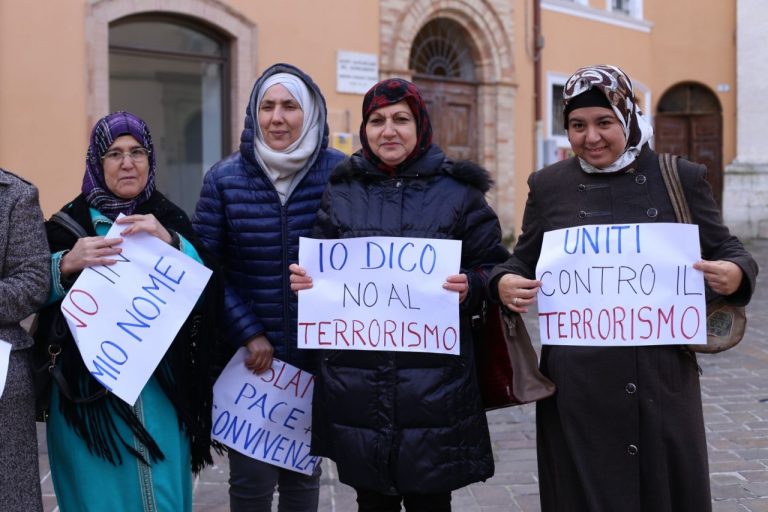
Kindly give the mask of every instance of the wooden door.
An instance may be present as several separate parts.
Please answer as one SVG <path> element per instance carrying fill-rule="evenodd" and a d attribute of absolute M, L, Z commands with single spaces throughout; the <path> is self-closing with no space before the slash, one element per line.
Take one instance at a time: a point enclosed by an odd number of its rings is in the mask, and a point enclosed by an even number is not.
<path fill-rule="evenodd" d="M 477 138 L 477 87 L 472 84 L 458 82 L 435 80 L 430 78 L 416 77 L 414 82 L 421 92 L 428 109 L 433 130 L 433 141 L 442 148 L 449 157 L 454 160 L 471 160 L 476 162 L 478 158 Z"/>
<path fill-rule="evenodd" d="M 722 206 L 723 175 L 722 152 L 722 117 L 718 114 L 690 114 L 686 115 L 658 114 L 655 121 L 655 150 L 660 153 L 671 153 L 679 155 L 689 160 L 706 165 L 708 171 L 707 180 L 712 188 L 714 197 L 718 205 Z"/>

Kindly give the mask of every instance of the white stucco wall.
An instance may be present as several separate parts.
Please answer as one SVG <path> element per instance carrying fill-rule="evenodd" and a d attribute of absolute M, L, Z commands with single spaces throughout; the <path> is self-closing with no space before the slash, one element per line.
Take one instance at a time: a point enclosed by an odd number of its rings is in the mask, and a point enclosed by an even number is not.
<path fill-rule="evenodd" d="M 735 160 L 726 169 L 724 187 L 723 208 L 724 220 L 736 235 L 747 238 L 768 238 L 768 103 L 765 99 L 768 94 L 768 29 L 768 3 L 764 0 L 737 0 L 737 154 Z"/>

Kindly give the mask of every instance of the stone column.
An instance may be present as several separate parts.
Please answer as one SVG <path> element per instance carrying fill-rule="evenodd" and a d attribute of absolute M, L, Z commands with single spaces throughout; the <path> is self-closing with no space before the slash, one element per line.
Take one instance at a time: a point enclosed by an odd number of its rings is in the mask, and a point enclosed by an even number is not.
<path fill-rule="evenodd" d="M 768 54 L 766 50 L 768 46 L 768 3 L 764 0 L 737 0 L 737 155 L 734 161 L 726 167 L 724 179 L 723 213 L 725 222 L 734 234 L 744 238 L 768 238 Z"/>

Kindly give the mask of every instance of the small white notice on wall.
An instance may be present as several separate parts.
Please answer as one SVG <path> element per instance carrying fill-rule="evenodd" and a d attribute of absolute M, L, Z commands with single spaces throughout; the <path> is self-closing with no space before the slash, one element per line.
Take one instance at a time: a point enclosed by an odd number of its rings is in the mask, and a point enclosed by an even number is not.
<path fill-rule="evenodd" d="M 378 74 L 378 56 L 375 54 L 341 51 L 337 51 L 337 92 L 342 93 L 347 93 L 364 94 L 374 85 L 379 81 Z"/>

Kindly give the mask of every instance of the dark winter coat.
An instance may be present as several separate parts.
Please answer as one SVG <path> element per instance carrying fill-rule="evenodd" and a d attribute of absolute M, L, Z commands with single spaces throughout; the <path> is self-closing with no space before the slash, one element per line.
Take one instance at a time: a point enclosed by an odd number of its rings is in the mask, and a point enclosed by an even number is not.
<path fill-rule="evenodd" d="M 471 163 L 451 163 L 435 145 L 421 158 L 392 178 L 356 154 L 337 168 L 324 197 L 314 236 L 325 239 L 373 236 L 413 237 L 462 240 L 461 268 L 469 277 L 469 294 L 460 307 L 461 355 L 365 351 L 324 351 L 314 390 L 312 451 L 335 460 L 341 481 L 349 485 L 386 494 L 436 493 L 449 491 L 493 476 L 494 466 L 486 419 L 478 392 L 470 331 L 469 317 L 485 296 L 485 275 L 481 265 L 503 261 L 509 253 L 500 244 L 500 228 L 496 215 L 483 198 L 491 183 L 487 172 Z"/>
<path fill-rule="evenodd" d="M 543 346 L 541 371 L 557 384 L 557 395 L 537 403 L 537 437 L 541 502 L 543 512 L 583 511 L 596 512 L 701 512 L 711 510 L 707 452 L 696 358 L 686 349 L 678 346 L 608 347 Z M 491 277 L 491 293 L 498 294 L 497 281 L 506 272 L 533 278 L 545 231 L 591 224 L 677 222 L 662 178 L 657 155 L 646 147 L 636 161 L 624 171 L 610 174 L 588 174 L 582 171 L 576 158 L 565 160 L 531 175 L 522 233 L 510 259 L 495 269 Z M 727 300 L 740 304 L 748 302 L 754 288 L 757 265 L 739 241 L 724 226 L 705 177 L 706 167 L 679 159 L 679 172 L 693 219 L 699 225 L 702 257 L 708 260 L 731 260 L 744 271 L 742 287 Z"/>
<path fill-rule="evenodd" d="M 163 391 L 174 406 L 181 426 L 190 439 L 192 467 L 196 473 L 212 461 L 210 453 L 210 438 L 212 395 L 211 355 L 216 338 L 216 310 L 221 298 L 219 272 L 214 272 L 196 306 L 182 326 L 153 374 Z M 138 418 L 132 407 L 112 394 L 88 403 L 76 404 L 61 395 L 60 408 L 66 420 L 83 440 L 92 453 L 116 465 L 122 463 L 119 445 L 132 446 L 132 440 L 121 439 L 114 422 L 123 421 L 147 451 L 152 462 L 163 459 L 165 455 Z M 59 327 L 64 324 L 60 309 L 62 300 L 59 300 L 42 308 L 38 317 L 38 328 L 35 338 L 38 351 L 46 352 L 48 342 L 61 344 L 61 353 L 58 357 L 65 381 L 77 397 L 90 397 L 104 388 L 91 374 L 85 365 L 69 329 Z M 205 264 L 213 269 L 213 261 L 200 246 L 187 216 L 181 209 L 155 190 L 150 197 L 136 208 L 135 214 L 152 214 L 167 230 L 176 232 L 194 246 Z M 76 235 L 55 222 L 49 221 L 45 224 L 50 253 L 72 249 L 78 239 Z M 84 229 L 88 236 L 96 236 L 88 203 L 82 194 L 61 209 Z M 137 448 L 132 453 L 138 458 L 142 457 Z"/>
<path fill-rule="evenodd" d="M 239 347 L 255 336 L 264 334 L 274 348 L 274 357 L 306 370 L 314 368 L 314 353 L 296 349 L 297 298 L 290 290 L 288 265 L 298 261 L 298 238 L 311 235 L 321 197 L 331 171 L 343 158 L 343 154 L 328 147 L 328 131 L 324 98 L 317 106 L 321 108 L 324 128 L 320 144 L 309 162 L 309 169 L 283 205 L 274 186 L 257 162 L 254 153 L 254 130 L 258 130 L 252 104 L 247 109 L 239 151 L 219 162 L 206 174 L 201 194 L 193 219 L 193 225 L 205 247 L 219 258 L 225 272 L 225 299 L 223 312 L 227 336 L 233 347 Z M 260 77 L 253 88 L 255 92 L 264 80 L 275 73 L 288 72 L 300 76 L 321 100 L 320 89 L 308 77 L 295 67 L 282 64 L 273 66 Z"/>

